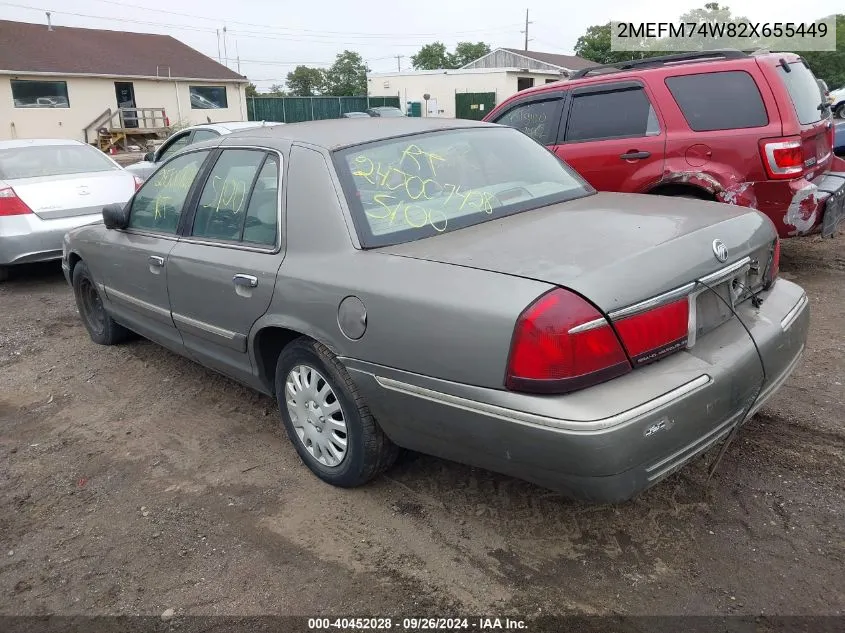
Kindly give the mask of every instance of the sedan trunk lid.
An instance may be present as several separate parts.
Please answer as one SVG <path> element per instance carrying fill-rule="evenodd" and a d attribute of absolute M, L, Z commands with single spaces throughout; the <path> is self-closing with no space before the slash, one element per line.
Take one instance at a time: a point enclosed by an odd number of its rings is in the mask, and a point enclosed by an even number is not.
<path fill-rule="evenodd" d="M 108 171 L 67 175 L 12 179 L 5 180 L 14 190 L 18 196 L 37 215 L 43 219 L 53 219 L 98 213 L 102 210 L 103 206 L 114 203 L 123 204 L 131 197 L 135 190 L 135 181 L 132 175 L 122 170 L 115 169 Z"/>
<path fill-rule="evenodd" d="M 574 290 L 592 301 L 606 313 L 652 298 L 713 273 L 767 247 L 775 238 L 774 228 L 766 217 L 756 211 L 719 203 L 668 197 L 607 193 L 599 194 L 514 215 L 412 242 L 380 248 L 380 252 L 497 272 L 542 281 Z M 714 244 L 719 239 L 728 249 L 728 258 L 722 262 L 716 257 Z"/>

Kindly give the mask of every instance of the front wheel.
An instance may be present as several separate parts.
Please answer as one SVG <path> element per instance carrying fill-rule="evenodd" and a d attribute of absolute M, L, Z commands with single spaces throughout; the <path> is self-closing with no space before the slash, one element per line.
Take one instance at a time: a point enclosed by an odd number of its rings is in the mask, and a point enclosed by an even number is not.
<path fill-rule="evenodd" d="M 85 262 L 81 261 L 74 266 L 72 278 L 72 283 L 77 306 L 83 322 L 90 337 L 95 343 L 103 345 L 113 345 L 131 337 L 131 332 L 113 320 L 105 310 L 97 287 Z"/>
<path fill-rule="evenodd" d="M 396 459 L 398 449 L 387 437 L 376 422 L 345 368 L 325 346 L 307 338 L 300 338 L 284 348 L 277 362 L 275 389 L 281 416 L 288 435 L 301 458 L 314 474 L 326 482 L 339 487 L 355 487 L 367 483 L 389 467 Z"/>

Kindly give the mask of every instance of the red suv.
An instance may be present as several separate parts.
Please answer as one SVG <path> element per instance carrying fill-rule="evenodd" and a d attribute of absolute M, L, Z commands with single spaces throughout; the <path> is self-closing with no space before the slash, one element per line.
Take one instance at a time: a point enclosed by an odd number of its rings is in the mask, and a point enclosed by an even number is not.
<path fill-rule="evenodd" d="M 845 214 L 845 161 L 832 153 L 834 130 L 829 109 L 825 106 L 815 77 L 801 57 L 790 53 L 746 54 L 740 51 L 714 51 L 652 58 L 590 68 L 574 74 L 570 79 L 519 92 L 493 109 L 483 120 L 516 127 L 559 155 L 598 190 L 703 198 L 755 208 L 771 217 L 782 238 L 819 232 L 830 237 Z"/>

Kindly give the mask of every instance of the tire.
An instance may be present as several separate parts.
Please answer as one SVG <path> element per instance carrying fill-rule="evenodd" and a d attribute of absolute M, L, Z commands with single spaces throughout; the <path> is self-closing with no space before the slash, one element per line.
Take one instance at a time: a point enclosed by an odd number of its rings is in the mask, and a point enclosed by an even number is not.
<path fill-rule="evenodd" d="M 99 291 L 84 261 L 80 261 L 73 267 L 72 284 L 79 313 L 92 341 L 101 345 L 114 345 L 127 339 L 132 335 L 130 331 L 113 320 L 105 310 Z"/>
<path fill-rule="evenodd" d="M 834 118 L 845 119 L 845 103 L 840 103 L 834 110 L 833 114 Z"/>
<path fill-rule="evenodd" d="M 334 486 L 349 488 L 363 485 L 389 468 L 396 459 L 399 450 L 387 437 L 376 422 L 346 369 L 325 346 L 302 336 L 283 349 L 277 362 L 275 383 L 276 395 L 281 417 L 289 438 L 303 461 L 316 476 Z M 287 405 L 291 399 L 296 421 Z M 345 450 L 339 457 L 345 438 Z M 293 392 L 287 387 L 290 379 Z M 341 421 L 346 431 L 340 430 Z"/>
<path fill-rule="evenodd" d="M 0 282 L 5 282 L 3 281 L 9 280 L 8 279 L 10 275 L 9 268 L 5 266 L 0 266 Z"/>

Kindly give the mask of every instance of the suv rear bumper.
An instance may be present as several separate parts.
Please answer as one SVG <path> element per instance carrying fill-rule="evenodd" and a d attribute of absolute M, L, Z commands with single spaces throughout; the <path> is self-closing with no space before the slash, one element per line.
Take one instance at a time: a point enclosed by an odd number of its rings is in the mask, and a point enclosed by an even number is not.
<path fill-rule="evenodd" d="M 782 181 L 772 180 L 735 184 L 716 195 L 718 201 L 753 208 L 765 214 L 773 221 L 781 238 L 809 235 L 821 232 L 823 237 L 831 237 L 845 217 L 845 159 L 834 158 L 834 167 L 838 170 L 824 172 L 809 180 L 803 178 Z"/>

